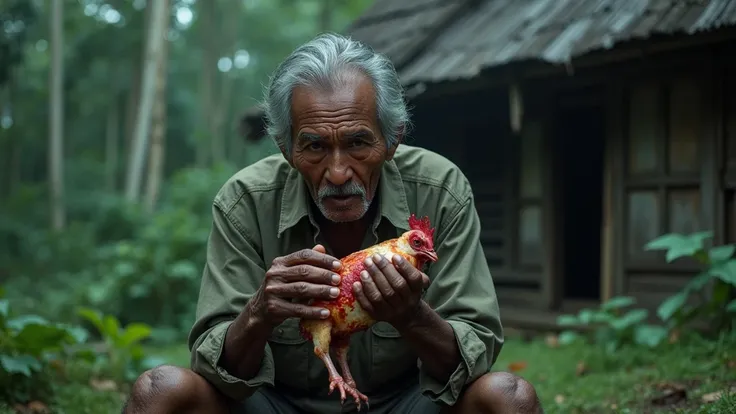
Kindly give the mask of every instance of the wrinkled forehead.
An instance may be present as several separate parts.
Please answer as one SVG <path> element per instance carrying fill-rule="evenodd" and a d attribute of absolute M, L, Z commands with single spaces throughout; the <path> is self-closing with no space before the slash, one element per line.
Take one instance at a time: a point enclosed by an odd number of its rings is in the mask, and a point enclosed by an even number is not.
<path fill-rule="evenodd" d="M 300 123 L 322 119 L 326 120 L 343 117 L 348 117 L 376 124 L 377 118 L 375 95 L 375 90 L 369 78 L 361 73 L 354 71 L 347 71 L 334 79 L 336 80 L 329 85 L 318 84 L 314 85 L 298 85 L 292 90 L 291 109 L 292 120 L 297 128 Z"/>

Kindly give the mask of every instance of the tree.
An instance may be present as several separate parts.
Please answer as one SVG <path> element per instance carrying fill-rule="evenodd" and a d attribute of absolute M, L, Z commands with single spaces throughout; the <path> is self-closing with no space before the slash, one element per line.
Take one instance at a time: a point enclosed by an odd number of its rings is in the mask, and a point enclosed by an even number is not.
<path fill-rule="evenodd" d="M 64 140 L 63 136 L 64 122 L 64 100 L 63 81 L 64 75 L 63 52 L 63 0 L 52 0 L 52 10 L 50 14 L 51 50 L 51 59 L 49 75 L 50 86 L 49 113 L 49 128 L 48 169 L 50 189 L 51 226 L 54 231 L 61 231 L 65 226 L 66 215 L 64 201 Z"/>

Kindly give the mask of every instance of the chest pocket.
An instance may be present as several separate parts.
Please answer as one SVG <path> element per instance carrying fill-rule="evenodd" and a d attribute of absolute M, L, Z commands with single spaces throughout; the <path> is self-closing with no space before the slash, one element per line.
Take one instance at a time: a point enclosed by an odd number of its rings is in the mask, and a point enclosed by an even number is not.
<path fill-rule="evenodd" d="M 302 337 L 299 331 L 299 320 L 296 318 L 289 318 L 274 329 L 268 341 L 273 354 L 275 369 L 275 382 L 295 389 L 302 390 L 306 389 L 309 383 L 307 374 L 308 368 L 309 355 L 312 349 L 311 343 Z"/>
<path fill-rule="evenodd" d="M 370 328 L 371 336 L 371 342 L 372 362 L 370 382 L 372 388 L 379 388 L 384 384 L 392 382 L 392 380 L 405 376 L 412 371 L 417 369 L 417 356 L 393 326 L 385 322 L 378 322 Z"/>

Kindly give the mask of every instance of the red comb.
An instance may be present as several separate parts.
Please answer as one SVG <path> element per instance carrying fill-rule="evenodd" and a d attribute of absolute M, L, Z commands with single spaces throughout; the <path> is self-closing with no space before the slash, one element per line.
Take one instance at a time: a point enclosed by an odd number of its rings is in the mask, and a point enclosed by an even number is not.
<path fill-rule="evenodd" d="M 432 239 L 435 229 L 431 227 L 429 219 L 426 215 L 421 220 L 416 218 L 415 214 L 411 214 L 409 219 L 409 223 L 410 229 L 415 230 L 419 230 L 423 232 Z"/>

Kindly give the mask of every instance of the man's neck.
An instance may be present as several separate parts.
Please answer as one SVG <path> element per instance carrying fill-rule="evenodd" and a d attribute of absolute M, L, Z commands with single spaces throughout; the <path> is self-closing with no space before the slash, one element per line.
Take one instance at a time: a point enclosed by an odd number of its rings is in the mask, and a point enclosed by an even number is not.
<path fill-rule="evenodd" d="M 373 202 L 367 212 L 361 219 L 351 222 L 336 223 L 327 219 L 319 213 L 315 217 L 320 227 L 320 231 L 323 235 L 324 239 L 336 256 L 343 257 L 360 249 L 366 233 L 371 226 L 378 211 L 377 202 Z"/>

